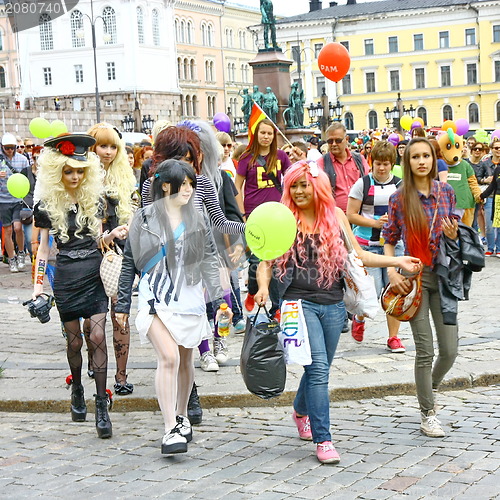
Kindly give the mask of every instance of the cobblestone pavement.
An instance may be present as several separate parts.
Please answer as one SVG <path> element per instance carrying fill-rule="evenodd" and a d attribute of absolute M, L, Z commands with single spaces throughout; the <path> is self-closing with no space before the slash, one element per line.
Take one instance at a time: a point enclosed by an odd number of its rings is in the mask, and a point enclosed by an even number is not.
<path fill-rule="evenodd" d="M 336 499 L 481 499 L 500 498 L 500 386 L 438 393 L 439 416 L 446 431 L 446 438 L 434 439 L 420 435 L 418 410 L 414 397 L 404 396 L 332 403 L 331 408 L 333 440 L 342 458 L 339 465 L 322 465 L 315 459 L 313 443 L 299 440 L 290 415 L 290 408 L 222 408 L 205 411 L 203 424 L 194 428 L 194 437 L 187 454 L 166 457 L 159 454 L 163 420 L 158 412 L 111 413 L 115 435 L 109 440 L 97 440 L 91 414 L 86 423 L 71 423 L 69 413 L 3 413 L 0 422 L 0 497 L 9 499 L 36 498 L 72 499 L 95 498 L 116 499 L 120 498 L 215 499 Z"/>

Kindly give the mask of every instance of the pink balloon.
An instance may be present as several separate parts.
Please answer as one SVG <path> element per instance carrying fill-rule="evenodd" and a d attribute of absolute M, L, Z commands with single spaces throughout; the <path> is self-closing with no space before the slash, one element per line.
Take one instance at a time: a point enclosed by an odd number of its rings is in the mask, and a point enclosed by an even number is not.
<path fill-rule="evenodd" d="M 469 124 L 468 120 L 464 118 L 460 118 L 455 121 L 456 126 L 457 130 L 456 131 L 457 135 L 459 135 L 463 136 L 465 134 L 469 131 Z"/>
<path fill-rule="evenodd" d="M 388 142 L 389 142 L 395 146 L 399 143 L 400 139 L 399 135 L 396 133 L 391 133 L 388 137 Z"/>
<path fill-rule="evenodd" d="M 227 114 L 220 112 L 219 112 L 214 115 L 213 120 L 214 125 L 218 131 L 229 133 L 231 129 L 231 125 L 230 120 Z"/>

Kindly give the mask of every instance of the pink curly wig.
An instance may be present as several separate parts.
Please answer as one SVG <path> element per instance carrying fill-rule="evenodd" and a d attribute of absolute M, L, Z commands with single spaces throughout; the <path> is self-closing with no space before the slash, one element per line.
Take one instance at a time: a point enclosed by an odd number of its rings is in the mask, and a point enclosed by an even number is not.
<path fill-rule="evenodd" d="M 308 161 L 299 161 L 287 169 L 284 178 L 283 194 L 281 202 L 289 208 L 295 216 L 298 226 L 297 240 L 292 248 L 280 258 L 276 262 L 279 271 L 278 275 L 279 279 L 285 274 L 287 262 L 291 259 L 296 266 L 301 267 L 296 257 L 302 262 L 306 259 L 305 241 L 311 234 L 317 234 L 319 238 L 319 244 L 312 243 L 316 246 L 318 275 L 316 282 L 318 286 L 331 287 L 335 281 L 341 278 L 344 269 L 347 252 L 341 236 L 340 227 L 335 213 L 336 205 L 332 194 L 331 185 L 327 175 L 314 164 L 313 171 L 317 176 L 311 175 L 310 167 Z M 313 196 L 315 213 L 315 221 L 312 226 L 308 225 L 304 219 L 302 210 L 295 204 L 290 194 L 290 187 L 304 176 L 315 192 Z"/>

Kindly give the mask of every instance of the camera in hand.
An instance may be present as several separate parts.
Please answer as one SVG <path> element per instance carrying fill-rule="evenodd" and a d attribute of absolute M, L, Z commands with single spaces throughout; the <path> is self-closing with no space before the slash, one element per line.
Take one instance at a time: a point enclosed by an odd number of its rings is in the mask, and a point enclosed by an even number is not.
<path fill-rule="evenodd" d="M 41 323 L 47 323 L 50 319 L 50 310 L 54 304 L 54 297 L 46 294 L 40 294 L 36 299 L 32 299 L 27 301 L 23 303 L 23 306 L 28 306 L 28 310 L 32 318 L 38 318 Z"/>

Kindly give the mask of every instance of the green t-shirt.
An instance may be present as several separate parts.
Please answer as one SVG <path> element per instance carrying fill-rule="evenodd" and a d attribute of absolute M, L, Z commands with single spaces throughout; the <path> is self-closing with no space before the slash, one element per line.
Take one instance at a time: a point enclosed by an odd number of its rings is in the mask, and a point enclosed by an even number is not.
<path fill-rule="evenodd" d="M 456 208 L 462 209 L 475 208 L 475 201 L 468 182 L 468 178 L 476 175 L 471 165 L 465 160 L 463 160 L 455 166 L 448 165 L 448 176 L 447 181 L 454 189 L 456 197 Z"/>

